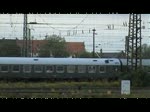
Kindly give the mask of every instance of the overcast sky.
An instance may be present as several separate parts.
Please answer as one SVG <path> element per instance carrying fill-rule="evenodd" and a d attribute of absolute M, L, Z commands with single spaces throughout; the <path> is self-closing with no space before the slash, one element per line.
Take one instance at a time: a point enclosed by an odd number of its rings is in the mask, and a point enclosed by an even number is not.
<path fill-rule="evenodd" d="M 37 24 L 35 25 L 31 24 L 27 26 L 31 29 L 31 35 L 34 36 L 34 39 L 44 39 L 46 35 L 50 35 L 54 34 L 59 35 L 65 38 L 67 42 L 84 42 L 87 51 L 92 51 L 92 41 L 93 37 L 92 30 L 94 27 L 96 30 L 95 40 L 96 42 L 95 46 L 97 46 L 96 51 L 99 52 L 100 48 L 102 48 L 104 53 L 105 52 L 111 52 L 117 51 L 124 50 L 125 42 L 125 38 L 128 34 L 128 30 L 129 14 L 28 14 L 28 23 L 33 22 L 42 23 L 46 23 L 44 24 Z M 0 14 L 0 38 L 4 38 L 15 39 L 17 36 L 18 40 L 23 38 L 23 14 Z M 142 43 L 145 43 L 150 44 L 150 30 L 149 32 L 150 24 L 150 14 L 142 14 L 142 26 L 145 26 L 145 29 L 142 29 Z"/>

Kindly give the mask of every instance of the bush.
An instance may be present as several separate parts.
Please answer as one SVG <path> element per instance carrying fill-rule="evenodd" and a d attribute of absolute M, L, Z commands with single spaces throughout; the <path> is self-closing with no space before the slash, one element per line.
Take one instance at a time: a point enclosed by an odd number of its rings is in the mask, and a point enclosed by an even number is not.
<path fill-rule="evenodd" d="M 150 86 L 150 75 L 144 71 L 140 69 L 136 71 L 132 71 L 129 73 L 125 72 L 127 73 L 122 73 L 120 79 L 123 80 L 130 80 L 131 81 L 131 85 L 134 87 L 137 87 Z"/>

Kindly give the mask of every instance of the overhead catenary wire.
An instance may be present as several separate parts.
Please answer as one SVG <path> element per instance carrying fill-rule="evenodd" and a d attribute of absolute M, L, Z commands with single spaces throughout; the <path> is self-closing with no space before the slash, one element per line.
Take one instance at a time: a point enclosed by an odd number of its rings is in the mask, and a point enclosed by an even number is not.
<path fill-rule="evenodd" d="M 87 17 L 86 16 L 86 15 L 81 16 L 80 19 L 78 19 L 79 17 L 74 18 L 72 15 L 71 20 L 73 20 L 77 19 L 78 21 L 73 23 L 69 22 L 63 23 L 57 22 L 55 23 L 46 21 L 46 19 L 45 18 L 40 15 L 42 17 L 41 19 L 40 17 L 41 23 L 39 20 L 38 15 L 32 15 L 37 17 L 34 18 L 38 18 L 36 20 L 37 24 L 39 22 L 40 24 L 34 25 L 34 24 L 32 25 L 35 30 L 34 32 L 33 30 L 33 35 L 37 38 L 42 39 L 46 33 L 50 35 L 51 34 L 57 34 L 59 35 L 61 31 L 61 36 L 66 36 L 65 38 L 69 38 L 71 40 L 79 38 L 80 41 L 82 39 L 87 37 L 86 42 L 90 42 L 91 35 L 91 30 L 96 23 L 92 22 L 99 19 L 95 19 L 89 16 L 89 13 Z M 113 27 L 109 30 L 107 29 L 107 25 L 109 24 L 97 22 L 97 26 L 96 28 L 100 33 L 95 37 L 96 39 L 97 37 L 97 42 L 101 42 L 98 39 L 102 39 L 107 41 L 113 39 L 114 39 L 115 42 L 119 42 L 116 40 L 124 38 L 126 34 L 126 32 L 128 28 L 123 25 L 124 20 L 119 19 L 119 21 L 123 21 L 122 22 L 114 23 L 110 24 L 113 26 L 114 24 L 114 30 Z M 22 27 L 21 20 L 19 20 L 19 16 L 15 16 L 14 17 L 12 13 L 11 21 L 13 22 L 7 22 L 11 20 L 7 18 L 9 20 L 4 22 L 9 24 L 3 24 L 0 23 L 0 28 L 3 30 L 0 30 L 0 34 L 5 31 L 6 32 L 2 34 L 4 35 L 5 33 L 5 37 L 9 38 L 9 36 L 11 33 L 12 30 L 12 35 L 11 38 L 15 38 L 15 35 L 19 37 L 22 35 L 18 34 L 16 34 L 22 31 L 22 29 L 20 30 L 18 30 Z M 143 33 L 143 38 L 148 38 L 149 36 L 149 29 L 147 29 L 148 27 L 142 31 Z M 12 29 L 11 30 L 7 30 L 7 32 L 3 29 L 5 26 L 6 25 L 6 27 L 10 26 L 9 27 L 8 29 Z M 91 20 L 93 19 L 93 21 L 87 23 L 86 20 L 88 21 L 89 17 Z M 70 35 L 67 37 L 67 31 L 70 30 Z M 13 21 L 13 17 L 17 18 L 18 21 Z M 61 18 L 57 19 L 56 17 L 57 20 L 66 19 L 68 18 L 66 17 L 65 18 Z M 46 18 L 49 19 L 49 17 L 47 14 Z M 12 27 L 11 28 L 11 24 L 9 23 L 12 23 Z M 44 21 L 43 22 L 42 18 L 44 19 Z M 39 38 L 40 36 L 41 33 L 41 38 Z M 60 25 L 60 27 L 57 26 Z M 145 23 L 144 26 L 146 23 L 145 21 Z M 18 23 L 20 24 L 15 24 Z M 77 25 L 77 30 L 76 28 Z M 76 29 L 71 29 L 74 28 Z M 83 31 L 84 33 L 81 32 Z M 6 19 L 5 17 L 4 19 Z M 117 18 L 118 20 L 118 17 Z M 75 33 L 76 32 L 78 33 Z M 107 36 L 109 37 L 106 37 Z"/>

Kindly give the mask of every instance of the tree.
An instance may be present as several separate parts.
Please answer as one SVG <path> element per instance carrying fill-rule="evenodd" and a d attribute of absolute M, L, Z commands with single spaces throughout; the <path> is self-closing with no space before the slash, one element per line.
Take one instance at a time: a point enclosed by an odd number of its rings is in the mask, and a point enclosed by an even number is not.
<path fill-rule="evenodd" d="M 2 39 L 4 40 L 0 40 L 0 57 L 16 57 L 21 56 L 21 50 L 19 46 L 17 45 L 15 40 L 8 40 Z"/>
<path fill-rule="evenodd" d="M 91 53 L 86 51 L 84 52 L 83 52 L 77 55 L 77 57 L 82 58 L 92 58 L 93 57 L 93 53 L 91 51 Z"/>
<path fill-rule="evenodd" d="M 132 71 L 129 73 L 125 72 L 120 74 L 120 80 L 131 80 L 131 84 L 133 87 L 137 87 L 150 86 L 150 78 L 149 74 L 144 71 L 145 70 L 139 69 L 136 71 Z"/>
<path fill-rule="evenodd" d="M 57 57 L 68 57 L 69 55 L 69 54 L 66 49 L 66 43 L 65 39 L 59 36 L 55 35 L 50 35 L 52 36 L 47 36 L 45 40 L 46 40 L 46 43 L 44 44 L 40 47 L 39 56 L 42 57 L 52 57 L 50 56 Z"/>
<path fill-rule="evenodd" d="M 142 58 L 149 59 L 150 57 L 150 46 L 146 45 L 148 44 L 143 44 L 142 47 Z"/>

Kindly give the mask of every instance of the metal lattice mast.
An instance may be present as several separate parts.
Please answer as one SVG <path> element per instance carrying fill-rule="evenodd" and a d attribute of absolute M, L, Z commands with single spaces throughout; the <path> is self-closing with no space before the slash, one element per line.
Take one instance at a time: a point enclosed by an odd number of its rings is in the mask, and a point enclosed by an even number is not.
<path fill-rule="evenodd" d="M 141 54 L 141 14 L 130 14 L 129 17 L 129 31 L 128 35 L 126 39 L 127 49 L 127 63 L 128 69 L 130 65 L 131 68 L 130 69 L 133 70 L 137 70 L 137 68 L 141 68 L 142 63 Z"/>
<path fill-rule="evenodd" d="M 23 56 L 26 57 L 27 57 L 27 53 L 28 47 L 27 48 L 28 44 L 27 33 L 27 14 L 24 14 L 24 20 L 23 33 Z"/>

